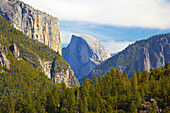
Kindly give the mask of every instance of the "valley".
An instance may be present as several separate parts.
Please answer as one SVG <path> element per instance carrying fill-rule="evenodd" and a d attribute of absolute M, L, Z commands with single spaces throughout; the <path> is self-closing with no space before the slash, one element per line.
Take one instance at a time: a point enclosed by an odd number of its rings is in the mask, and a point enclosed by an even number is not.
<path fill-rule="evenodd" d="M 101 35 L 97 33 L 99 32 L 103 33 L 107 30 L 116 34 L 121 33 L 114 31 L 112 25 L 102 24 L 103 28 L 97 28 L 99 23 L 87 24 L 83 21 L 79 21 L 79 27 L 83 26 L 89 28 L 82 32 L 81 29 L 74 29 L 74 25 L 77 22 L 72 22 L 73 30 L 69 26 L 70 31 L 77 30 L 77 33 L 69 32 L 67 35 L 61 34 L 68 31 L 60 30 L 59 23 L 59 18 L 53 16 L 31 6 L 19 0 L 0 0 L 0 112 L 5 113 L 168 113 L 170 110 L 170 106 L 169 102 L 170 98 L 170 32 L 162 33 L 164 32 L 158 33 L 149 37 L 144 37 L 140 40 L 137 40 L 126 47 L 123 47 L 130 42 L 117 42 L 105 34 Z M 117 40 L 122 39 L 121 35 L 126 31 L 126 25 Z M 62 48 L 63 41 L 67 42 L 67 46 Z M 111 52 L 112 48 L 113 47 L 117 48 L 117 52 Z M 155 28 L 148 28 L 147 32 L 151 32 L 151 29 L 155 30 Z M 135 27 L 130 30 L 139 29 Z M 140 32 L 141 32 L 146 28 L 142 28 Z M 101 18 L 97 18 L 96 22 Z M 160 27 L 160 31 L 164 31 Z M 170 29 L 164 28 L 168 31 Z M 77 0 L 75 3 L 79 3 Z M 62 8 L 64 9 L 64 3 Z M 40 6 L 43 2 L 39 4 Z"/>

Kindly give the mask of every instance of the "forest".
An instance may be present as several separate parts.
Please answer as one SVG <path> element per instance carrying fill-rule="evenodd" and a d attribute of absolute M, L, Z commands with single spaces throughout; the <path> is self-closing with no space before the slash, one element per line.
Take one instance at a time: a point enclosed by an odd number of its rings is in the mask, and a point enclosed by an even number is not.
<path fill-rule="evenodd" d="M 24 95 L 21 93 L 17 94 L 20 96 L 15 97 L 16 93 L 6 92 L 1 92 L 0 111 L 3 113 L 15 113 L 13 112 L 21 113 L 19 112 L 34 113 L 36 112 L 41 113 L 45 112 L 52 113 L 74 113 L 78 112 L 83 113 L 126 113 L 124 112 L 132 113 L 136 113 L 140 111 L 147 111 L 150 113 L 157 113 L 158 111 L 162 111 L 162 113 L 168 113 L 170 110 L 169 100 L 170 96 L 170 90 L 169 86 L 170 80 L 170 65 L 166 64 L 165 67 L 152 69 L 151 68 L 150 72 L 145 71 L 141 72 L 138 69 L 138 72 L 133 72 L 132 78 L 128 79 L 128 76 L 126 72 L 122 73 L 118 70 L 113 69 L 104 76 L 99 76 L 98 80 L 95 76 L 93 81 L 87 78 L 84 83 L 80 87 L 74 88 L 67 88 L 64 82 L 59 84 L 57 83 L 53 83 L 51 88 L 48 89 L 43 87 L 36 91 L 32 90 L 25 92 Z M 4 77 L 3 79 L 1 75 L 1 88 L 6 85 L 11 78 L 9 77 Z M 11 82 L 7 88 L 10 88 L 15 83 Z M 20 85 L 20 83 L 17 84 Z"/>
<path fill-rule="evenodd" d="M 158 113 L 156 112 L 168 113 L 170 110 L 170 65 L 166 62 L 164 67 L 158 68 L 150 69 L 150 72 L 146 71 L 141 72 L 139 69 L 136 73 L 135 70 L 132 75 L 129 75 L 133 77 L 128 79 L 128 75 L 126 72 L 122 73 L 122 72 L 113 68 L 113 69 L 104 76 L 94 77 L 93 82 L 88 78 L 82 83 L 80 87 L 67 87 L 64 82 L 60 83 L 55 83 L 51 80 L 43 73 L 37 68 L 38 66 L 37 61 L 35 61 L 31 64 L 23 60 L 17 60 L 17 58 L 13 57 L 12 53 L 9 49 L 7 58 L 11 61 L 10 69 L 5 68 L 0 65 L 0 112 L 5 113 L 46 113 L 44 112 L 53 113 L 118 113 L 136 113 L 142 111 L 146 111 L 150 113 Z M 25 52 L 21 55 L 29 55 L 33 52 L 37 53 L 39 52 L 41 58 L 45 58 L 45 56 L 49 56 L 47 59 L 51 59 L 57 57 L 61 57 L 56 53 L 45 46 L 24 36 L 21 32 L 17 30 L 13 27 L 4 19 L 0 16 L 0 39 L 2 45 L 8 48 L 14 43 L 21 46 Z M 53 56 L 48 55 L 49 53 L 53 53 Z M 44 53 L 41 51 L 46 51 Z"/>

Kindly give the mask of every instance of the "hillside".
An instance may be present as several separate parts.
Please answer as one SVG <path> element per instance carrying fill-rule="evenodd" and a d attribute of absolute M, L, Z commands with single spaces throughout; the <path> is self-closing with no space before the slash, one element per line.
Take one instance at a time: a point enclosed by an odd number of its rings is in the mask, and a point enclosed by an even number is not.
<path fill-rule="evenodd" d="M 138 41 L 131 45 L 130 45 L 121 52 L 105 61 L 104 63 L 98 66 L 94 69 L 91 72 L 88 76 L 91 80 L 95 76 L 104 75 L 113 68 L 117 69 L 123 72 L 126 71 L 130 76 L 132 73 L 132 71 L 137 71 L 139 68 L 141 71 L 145 70 L 149 71 L 151 67 L 152 68 L 161 67 L 164 65 L 165 65 L 165 61 L 170 62 L 170 33 L 166 33 L 168 34 L 162 34 L 151 37 L 145 40 Z M 83 81 L 85 77 L 80 80 Z"/>
<path fill-rule="evenodd" d="M 65 82 L 67 86 L 71 87 L 74 86 L 79 86 L 78 80 L 76 78 L 68 63 L 66 62 L 62 56 L 61 56 L 56 52 L 48 47 L 49 46 L 44 45 L 37 41 L 33 41 L 33 40 L 27 37 L 21 32 L 17 30 L 13 27 L 11 25 L 7 20 L 2 17 L 0 17 L 0 25 L 1 23 L 0 29 L 0 33 L 1 45 L 6 48 L 7 53 L 9 53 L 13 51 L 14 45 L 18 48 L 19 55 L 16 51 L 17 54 L 16 54 L 18 61 L 30 63 L 28 64 L 40 72 L 42 72 L 51 79 L 55 82 Z M 16 65 L 14 61 L 14 63 L 9 59 L 13 59 L 14 56 L 8 56 L 11 54 L 5 54 L 10 63 L 10 65 Z"/>
<path fill-rule="evenodd" d="M 151 72 L 143 71 L 133 72 L 132 78 L 128 79 L 128 76 L 126 72 L 122 74 L 119 70 L 115 70 L 114 68 L 104 76 L 99 76 L 98 81 L 96 76 L 92 82 L 88 77 L 80 88 L 68 88 L 63 84 L 54 84 L 50 89 L 46 90 L 41 89 L 37 91 L 30 90 L 30 92 L 26 92 L 19 95 L 17 100 L 12 92 L 6 93 L 2 93 L 3 95 L 0 102 L 0 111 L 4 113 L 11 112 L 9 113 L 20 112 L 26 112 L 33 113 L 37 112 L 60 113 L 74 113 L 78 112 L 83 113 L 97 113 L 95 112 L 102 113 L 141 113 L 168 113 L 170 109 L 169 101 L 170 89 L 169 80 L 170 82 L 170 64 L 166 63 L 165 67 L 152 69 Z M 16 81 L 11 81 L 9 85 L 13 85 Z M 31 86 L 29 80 L 26 83 Z M 7 81 L 11 80 L 10 76 Z M 44 86 L 48 86 L 45 83 Z M 15 90 L 19 92 L 19 89 Z"/>
<path fill-rule="evenodd" d="M 50 61 L 50 59 L 54 59 L 51 72 L 52 76 L 58 74 L 56 73 L 63 73 L 63 69 L 69 69 L 67 62 L 58 54 L 47 46 L 41 44 L 26 37 L 19 31 L 12 27 L 9 22 L 4 19 L 5 18 L 0 17 L 0 41 L 1 39 L 0 46 L 0 111 L 3 113 L 10 113 L 19 112 L 34 113 L 38 112 L 42 113 L 45 112 L 52 113 L 56 112 L 63 113 L 73 113 L 78 112 L 82 113 L 95 112 L 99 112 L 110 113 L 119 112 L 123 113 L 128 112 L 132 113 L 141 112 L 158 112 L 167 113 L 170 108 L 168 103 L 170 90 L 169 86 L 170 76 L 170 64 L 166 63 L 164 67 L 160 68 L 151 69 L 150 73 L 146 71 L 140 72 L 133 72 L 132 78 L 128 79 L 128 76 L 126 72 L 122 74 L 119 70 L 115 70 L 114 68 L 104 76 L 100 76 L 92 81 L 87 78 L 84 83 L 79 87 L 73 88 L 66 87 L 67 83 L 61 82 L 61 84 L 54 83 L 42 72 L 43 70 L 42 64 L 45 63 L 45 60 Z M 71 81 L 72 85 L 76 86 L 76 81 Z M 38 58 L 44 60 L 40 64 Z M 69 79 L 75 80 L 73 75 Z M 59 74 L 57 77 L 62 76 Z"/>

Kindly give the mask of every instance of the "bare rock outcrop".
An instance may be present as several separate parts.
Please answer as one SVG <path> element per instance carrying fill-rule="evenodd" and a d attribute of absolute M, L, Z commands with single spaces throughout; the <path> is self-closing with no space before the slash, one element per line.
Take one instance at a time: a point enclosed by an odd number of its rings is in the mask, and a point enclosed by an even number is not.
<path fill-rule="evenodd" d="M 64 65 L 60 65 L 62 64 L 58 63 L 58 60 L 54 59 L 53 61 L 47 61 L 41 60 L 39 57 L 38 59 L 39 61 L 42 69 L 42 73 L 43 71 L 47 76 L 49 78 L 53 80 L 53 82 L 59 83 L 64 82 L 65 82 L 66 86 L 69 87 L 79 87 L 80 85 L 77 79 L 74 74 L 74 72 L 73 72 L 68 64 L 64 64 L 64 62 L 62 61 Z M 64 58 L 63 60 L 65 61 Z"/>
<path fill-rule="evenodd" d="M 13 26 L 17 29 L 21 31 L 27 36 L 31 38 L 47 45 L 52 49 L 61 54 L 61 43 L 59 26 L 59 22 L 58 18 L 52 17 L 52 16 L 38 10 L 36 10 L 30 6 L 18 0 L 0 0 L 0 15 L 10 21 Z"/>
<path fill-rule="evenodd" d="M 70 43 L 67 47 L 62 49 L 62 54 L 63 56 L 70 65 L 75 74 L 78 79 L 82 77 L 84 75 L 88 75 L 91 70 L 102 62 L 109 58 L 110 56 L 109 52 L 108 51 L 99 41 L 94 38 L 90 36 L 85 35 L 81 35 L 79 36 L 73 35 Z"/>
<path fill-rule="evenodd" d="M 51 73 L 51 77 L 53 81 L 58 83 L 63 82 L 65 82 L 68 87 L 74 87 L 72 86 L 77 87 L 77 86 L 79 87 L 80 85 L 77 79 L 74 74 L 74 72 L 73 72 L 68 64 L 64 64 L 66 63 L 64 59 L 64 62 L 62 61 L 64 65 L 59 64 L 59 63 L 56 58 L 55 58 L 52 63 L 50 73 Z"/>
<path fill-rule="evenodd" d="M 15 43 L 10 47 L 10 49 L 12 52 L 14 57 L 19 58 L 20 54 L 19 50 Z"/>
<path fill-rule="evenodd" d="M 145 47 L 141 49 L 139 58 L 138 65 L 139 69 L 144 70 L 145 70 L 149 71 L 151 67 L 150 58 L 149 52 L 147 48 L 145 48 Z"/>
<path fill-rule="evenodd" d="M 0 65 L 3 67 L 7 67 L 5 68 L 10 69 L 10 62 L 7 58 L 6 56 L 8 53 L 7 52 L 7 48 L 4 46 L 0 44 Z"/>

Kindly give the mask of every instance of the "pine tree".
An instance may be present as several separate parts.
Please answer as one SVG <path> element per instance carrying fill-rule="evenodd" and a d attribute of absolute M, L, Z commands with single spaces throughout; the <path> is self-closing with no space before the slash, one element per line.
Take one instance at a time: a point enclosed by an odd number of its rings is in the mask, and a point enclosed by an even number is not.
<path fill-rule="evenodd" d="M 82 100 L 83 99 L 79 99 L 79 112 L 82 113 L 83 113 L 83 105 L 84 107 Z"/>
<path fill-rule="evenodd" d="M 63 108 L 63 106 L 60 111 L 60 113 L 69 113 L 68 109 L 67 108 Z"/>
<path fill-rule="evenodd" d="M 142 84 L 140 92 L 141 93 L 141 97 L 144 98 L 145 95 L 144 88 L 143 84 Z"/>
<path fill-rule="evenodd" d="M 76 99 L 74 93 L 74 89 L 70 89 L 67 96 L 66 101 L 67 99 L 66 106 L 66 107 L 70 113 L 75 113 L 76 111 Z"/>
<path fill-rule="evenodd" d="M 52 90 L 48 91 L 47 98 L 46 111 L 50 113 L 54 113 L 57 112 L 56 109 L 56 105 L 54 100 L 55 100 L 51 91 Z"/>
<path fill-rule="evenodd" d="M 126 83 L 129 87 L 130 85 L 127 73 L 125 72 L 124 71 L 123 75 L 125 78 Z"/>
<path fill-rule="evenodd" d="M 91 82 L 91 80 L 87 77 L 85 81 L 84 80 L 84 84 L 87 90 L 88 91 L 90 90 Z M 90 92 L 86 92 L 88 93 Z"/>
<path fill-rule="evenodd" d="M 139 91 L 136 91 L 134 97 L 134 102 L 136 102 L 138 104 L 142 103 L 141 102 L 141 96 Z"/>
<path fill-rule="evenodd" d="M 150 104 L 150 106 L 149 113 L 157 113 L 157 105 L 154 103 Z"/>
<path fill-rule="evenodd" d="M 107 112 L 112 113 L 113 113 L 114 109 L 113 110 L 114 102 L 114 98 L 110 96 L 107 100 Z"/>
<path fill-rule="evenodd" d="M 88 103 L 87 98 L 84 94 L 83 101 L 84 108 L 83 106 L 84 110 L 84 113 L 87 113 L 88 111 Z"/>
<path fill-rule="evenodd" d="M 136 72 L 133 72 L 132 77 L 132 87 L 133 95 L 137 90 L 137 77 Z"/>
<path fill-rule="evenodd" d="M 137 113 L 136 106 L 133 100 L 132 101 L 129 107 L 129 113 Z"/>
<path fill-rule="evenodd" d="M 21 112 L 23 110 L 23 106 L 24 104 L 22 94 L 20 94 L 18 100 L 16 101 L 15 108 L 16 111 Z"/>
<path fill-rule="evenodd" d="M 142 73 L 142 78 L 143 88 L 146 96 L 149 92 L 149 81 L 150 73 L 148 71 L 144 70 Z"/>
<path fill-rule="evenodd" d="M 66 97 L 66 90 L 67 88 L 65 83 L 63 82 L 61 82 L 60 87 L 58 90 L 59 90 L 58 93 L 59 91 L 59 96 L 60 104 L 62 105 L 63 102 L 62 102 Z M 59 85 L 59 84 L 58 83 L 58 85 Z"/>
<path fill-rule="evenodd" d="M 98 77 L 94 76 L 93 83 L 97 89 L 98 83 L 97 78 Z"/>
<path fill-rule="evenodd" d="M 7 102 L 7 113 L 14 113 L 14 105 L 15 107 L 14 102 L 12 99 L 11 94 L 8 94 L 7 99 L 8 97 Z"/>
<path fill-rule="evenodd" d="M 55 111 L 57 111 L 57 106 L 58 106 L 60 102 L 59 97 L 59 91 L 58 93 L 59 89 L 58 86 L 55 84 L 54 84 L 51 90 L 52 92 L 52 94 L 54 98 L 53 102 L 54 100 L 55 104 Z"/>
<path fill-rule="evenodd" d="M 24 110 L 23 108 L 24 112 L 28 113 L 32 113 L 37 111 L 35 110 L 32 98 L 30 92 L 27 92 L 25 101 L 24 106 Z"/>
<path fill-rule="evenodd" d="M 42 113 L 46 111 L 44 111 L 46 102 L 46 96 L 44 91 L 42 87 L 38 92 L 39 93 L 36 92 L 35 91 L 33 95 L 34 105 L 37 112 Z"/>
<path fill-rule="evenodd" d="M 138 69 L 137 76 L 138 82 L 140 83 L 141 82 L 142 74 L 140 70 L 141 69 Z"/>

